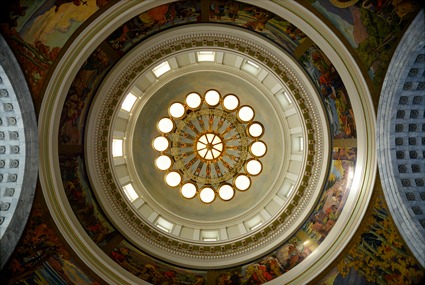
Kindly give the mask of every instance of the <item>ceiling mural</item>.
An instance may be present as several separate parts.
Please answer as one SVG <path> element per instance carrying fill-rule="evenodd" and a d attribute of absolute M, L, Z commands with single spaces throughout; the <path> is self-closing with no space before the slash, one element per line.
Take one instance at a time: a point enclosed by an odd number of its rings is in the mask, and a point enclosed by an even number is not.
<path fill-rule="evenodd" d="M 85 60 L 73 78 L 64 100 L 58 128 L 58 162 L 65 198 L 85 234 L 101 252 L 118 266 L 140 279 L 153 284 L 261 284 L 275 280 L 303 263 L 326 239 L 342 214 L 352 188 L 357 183 L 353 179 L 358 168 L 358 150 L 363 145 L 358 140 L 358 128 L 353 106 L 341 76 L 324 51 L 298 27 L 270 11 L 247 3 L 232 1 L 194 1 L 177 1 L 151 8 L 127 21 L 104 38 Z M 116 228 L 102 208 L 87 172 L 85 146 L 86 126 L 93 100 L 108 73 L 133 49 L 150 37 L 170 29 L 207 22 L 246 29 L 282 48 L 295 59 L 309 77 L 321 100 L 327 117 L 331 144 L 326 180 L 318 198 L 304 222 L 282 243 L 259 258 L 239 262 L 237 266 L 204 270 L 191 268 L 182 264 L 171 264 L 147 253 Z M 2 34 L 12 48 L 26 76 L 36 107 L 41 105 L 44 90 L 57 62 L 70 43 L 90 22 L 93 16 L 106 12 L 115 1 L 102 0 L 72 1 L 22 1 L 8 1 L 8 14 L 2 12 L 0 18 Z M 375 196 L 361 227 L 361 233 L 354 238 L 353 247 L 344 251 L 327 271 L 327 275 L 316 278 L 314 284 L 345 284 L 345 278 L 356 278 L 359 284 L 417 283 L 423 276 L 423 268 L 411 257 L 389 215 L 379 187 L 377 187 Z M 349 50 L 355 58 L 361 58 L 360 68 L 368 73 L 376 88 L 381 84 L 393 50 L 406 27 L 420 7 L 415 1 L 352 1 L 352 6 L 342 5 L 345 1 L 332 1 L 316 0 L 303 3 L 307 8 L 329 19 L 351 46 Z M 31 283 L 52 284 L 106 284 L 103 280 L 80 260 L 65 243 L 52 220 L 46 218 L 48 211 L 44 201 L 37 201 L 19 247 L 0 277 L 6 284 Z"/>
<path fill-rule="evenodd" d="M 39 200 L 42 197 L 37 197 L 32 209 L 30 218 L 25 231 L 17 248 L 8 264 L 2 272 L 0 279 L 4 284 L 15 284 L 19 283 L 36 284 L 102 284 L 98 277 L 92 273 L 89 269 L 85 268 L 78 262 L 79 258 L 72 253 L 69 249 L 56 229 L 53 222 L 46 211 L 46 207 L 44 202 Z"/>
<path fill-rule="evenodd" d="M 397 229 L 390 216 L 381 191 L 378 191 L 372 202 L 373 206 L 369 210 L 370 213 L 366 219 L 361 235 L 354 239 L 350 248 L 340 261 L 335 265 L 334 269 L 323 277 L 316 280 L 316 284 L 345 284 L 343 280 L 355 280 L 355 284 L 419 284 L 424 277 L 424 273 L 419 264 L 409 253 L 409 251 L 401 240 Z"/>
<path fill-rule="evenodd" d="M 63 46 L 81 24 L 100 8 L 108 4 L 109 0 L 65 1 L 35 1 L 7 0 L 5 4 L 6 8 L 2 9 L 2 13 L 0 17 L 0 28 L 3 36 L 14 51 L 15 55 L 19 61 L 26 77 L 30 89 L 33 95 L 36 108 L 41 104 L 41 89 L 48 72 Z"/>
<path fill-rule="evenodd" d="M 159 6 L 151 9 L 133 18 L 114 31 L 107 39 L 108 44 L 120 54 L 123 54 L 150 35 L 157 33 L 165 29 L 183 24 L 194 23 L 200 21 L 200 1 L 191 0 L 189 1 L 181 1 Z"/>
<path fill-rule="evenodd" d="M 386 69 L 395 47 L 400 39 L 400 35 L 414 17 L 421 7 L 419 1 L 410 0 L 400 1 L 370 1 L 366 0 L 348 1 L 340 1 L 312 0 L 311 3 L 314 8 L 332 22 L 335 26 L 344 36 L 362 61 L 374 83 L 376 87 L 380 86 L 384 78 Z"/>

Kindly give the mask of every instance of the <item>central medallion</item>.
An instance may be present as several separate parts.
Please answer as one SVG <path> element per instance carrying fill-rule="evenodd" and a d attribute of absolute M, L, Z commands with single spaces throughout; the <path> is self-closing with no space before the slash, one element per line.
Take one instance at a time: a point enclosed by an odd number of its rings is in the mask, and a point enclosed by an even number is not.
<path fill-rule="evenodd" d="M 220 137 L 219 135 L 212 133 L 207 132 L 207 133 L 201 136 L 197 141 L 196 146 L 196 150 L 199 157 L 203 160 L 207 162 L 213 160 L 215 160 L 219 158 L 223 152 L 223 141 Z"/>
<path fill-rule="evenodd" d="M 255 114 L 253 108 L 247 105 L 240 106 L 238 97 L 230 93 L 223 97 L 215 90 L 208 90 L 203 98 L 197 93 L 191 93 L 187 95 L 185 104 L 178 102 L 172 103 L 168 110 L 170 117 L 159 119 L 158 128 L 162 135 L 154 139 L 153 148 L 161 153 L 155 163 L 158 169 L 166 171 L 165 178 L 166 184 L 171 187 L 180 187 L 182 196 L 189 199 L 194 197 L 199 192 L 200 199 L 205 203 L 211 203 L 217 195 L 224 201 L 232 199 L 236 190 L 243 191 L 247 190 L 251 184 L 251 177 L 259 174 L 262 170 L 262 164 L 258 159 L 266 154 L 266 144 L 260 140 L 264 132 L 264 128 L 261 123 L 253 121 Z"/>
<path fill-rule="evenodd" d="M 243 163 L 249 155 L 248 149 L 249 139 L 246 134 L 244 124 L 239 121 L 235 115 L 224 110 L 216 108 L 203 108 L 196 110 L 189 110 L 189 113 L 176 124 L 174 134 L 169 136 L 172 142 L 170 153 L 173 158 L 175 167 L 181 171 L 184 179 L 189 180 L 205 185 L 217 185 L 231 179 L 243 168 Z"/>

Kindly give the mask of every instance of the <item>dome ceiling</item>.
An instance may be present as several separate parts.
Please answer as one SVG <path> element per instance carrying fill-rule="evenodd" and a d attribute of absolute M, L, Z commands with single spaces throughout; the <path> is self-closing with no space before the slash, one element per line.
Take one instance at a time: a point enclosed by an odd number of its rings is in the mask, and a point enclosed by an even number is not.
<path fill-rule="evenodd" d="M 373 116 L 366 85 L 354 61 L 336 37 L 313 16 L 303 17 L 304 8 L 293 2 L 285 8 L 272 3 L 256 3 L 257 7 L 241 2 L 245 10 L 253 9 L 264 16 L 273 17 L 276 21 L 264 28 L 258 20 L 241 17 L 232 25 L 195 24 L 178 27 L 178 23 L 166 31 L 153 29 L 145 34 L 156 34 L 147 38 L 140 34 L 134 34 L 131 41 L 119 42 L 120 25 L 131 27 L 136 21 L 134 16 L 153 12 L 153 3 L 117 3 L 113 13 L 100 15 L 73 43 L 60 62 L 47 89 L 43 109 L 52 112 L 41 112 L 40 129 L 50 140 L 43 145 L 41 182 L 58 227 L 69 233 L 70 243 L 89 265 L 95 260 L 103 260 L 102 269 L 93 263 L 93 269 L 107 281 L 122 283 L 140 282 L 128 264 L 119 266 L 106 254 L 102 244 L 98 244 L 90 226 L 79 218 L 86 208 L 77 197 L 81 188 L 86 200 L 95 201 L 91 210 L 104 235 L 115 236 L 117 246 L 142 264 L 155 263 L 178 272 L 190 270 L 200 276 L 206 276 L 208 270 L 238 266 L 245 269 L 262 260 L 278 260 L 285 271 L 286 281 L 309 280 L 331 261 L 357 227 L 367 205 L 375 175 L 372 135 L 375 127 L 364 123 Z M 204 204 L 197 198 L 187 200 L 164 182 L 164 173 L 154 166 L 158 153 L 152 147 L 152 141 L 159 134 L 156 125 L 161 118 L 168 117 L 167 109 L 174 102 L 184 102 L 185 96 L 191 92 L 203 94 L 212 88 L 223 94 L 236 94 L 242 103 L 253 107 L 256 120 L 264 125 L 265 133 L 262 139 L 267 145 L 267 154 L 261 158 L 263 172 L 252 179 L 252 185 L 248 191 L 237 191 L 233 199 Z M 286 262 L 291 244 L 307 258 L 295 264 Z M 131 110 L 123 110 L 122 103 L 130 92 L 138 98 Z M 201 62 L 197 56 L 198 51 L 214 52 L 215 56 L 212 62 Z M 153 69 L 166 61 L 171 69 L 158 77 L 153 73 Z M 122 155 L 113 155 L 113 140 L 122 141 Z M 71 157 L 62 150 L 69 145 L 76 145 L 78 155 Z M 100 43 L 105 39 L 118 51 L 114 55 Z M 131 199 L 125 192 L 126 185 L 132 185 L 136 195 Z M 88 68 L 87 62 L 101 62 L 100 67 L 94 71 Z M 78 105 L 82 111 L 74 116 L 68 112 Z M 74 95 L 85 91 L 86 97 L 80 101 Z M 195 19 L 189 17 L 181 21 L 188 24 Z M 283 281 L 276 275 L 275 282 Z"/>
<path fill-rule="evenodd" d="M 139 240 L 147 230 L 135 230 L 135 238 L 130 237 L 129 228 L 122 229 L 135 244 L 145 243 L 153 238 L 151 231 L 164 235 L 158 228 L 170 233 L 160 239 L 161 247 L 169 247 L 166 256 L 177 255 L 173 262 L 179 262 L 181 248 L 197 247 L 190 250 L 194 260 L 191 266 L 205 268 L 218 266 L 211 259 L 220 264 L 233 264 L 232 259 L 246 254 L 244 247 L 235 248 L 232 244 L 249 244 L 251 259 L 264 252 L 264 243 L 252 242 L 258 239 L 266 240 L 268 250 L 292 234 L 287 229 L 299 225 L 305 218 L 318 196 L 328 169 L 329 153 L 329 143 L 325 114 L 315 91 L 295 62 L 290 61 L 286 54 L 281 55 L 267 48 L 267 42 L 262 42 L 258 38 L 245 46 L 259 55 L 279 64 L 279 69 L 271 69 L 257 59 L 230 48 L 216 48 L 208 45 L 165 55 L 146 68 L 140 75 L 136 75 L 129 87 L 119 85 L 122 77 L 130 78 L 134 66 L 140 66 L 138 59 L 146 59 L 150 52 L 146 50 L 145 45 L 149 46 L 151 41 L 157 43 L 151 50 L 168 49 L 162 42 L 163 37 L 169 46 L 178 46 L 190 36 L 192 41 L 202 42 L 213 35 L 216 42 L 229 41 L 237 44 L 252 34 L 239 30 L 237 37 L 233 29 L 211 25 L 201 26 L 205 34 L 199 34 L 191 27 L 165 32 L 142 44 L 117 65 L 111 76 L 101 88 L 95 100 L 87 128 L 87 146 L 88 168 L 91 179 L 98 196 L 110 202 L 103 207 L 111 218 L 126 215 L 119 210 L 125 203 L 116 200 L 116 192 L 123 192 L 107 186 L 114 184 L 114 180 L 97 173 L 107 173 L 109 168 L 104 165 L 103 145 L 108 144 L 108 137 L 96 131 L 107 128 L 104 122 L 111 122 L 108 128 L 112 126 L 109 139 L 124 140 L 123 156 L 109 157 L 114 167 L 113 175 L 118 188 L 126 188 L 130 184 L 135 190 L 137 198 L 131 199 L 137 215 L 141 216 L 144 224 L 151 225 L 146 240 Z M 236 197 L 229 202 L 219 201 L 206 205 L 198 199 L 184 200 L 178 191 L 168 187 L 164 181 L 162 172 L 155 168 L 154 162 L 158 154 L 152 148 L 152 141 L 158 134 L 156 122 L 167 114 L 168 106 L 175 102 L 182 102 L 187 94 L 194 91 L 204 94 L 209 89 L 219 90 L 224 94 L 238 94 L 242 105 L 254 106 L 255 118 L 260 120 L 267 131 L 261 139 L 267 144 L 268 154 L 261 158 L 265 170 L 261 175 L 252 178 L 252 184 L 249 190 L 236 192 Z M 200 62 L 184 64 L 192 56 L 203 49 L 222 55 L 217 62 L 206 64 Z M 126 97 L 127 92 L 140 94 L 130 113 L 126 113 L 113 99 Z M 151 82 L 152 70 L 165 61 L 171 65 L 177 63 L 171 71 Z M 234 64 L 239 61 L 241 66 L 253 61 L 259 70 L 247 71 Z M 134 224 L 131 229 L 137 228 L 138 224 L 131 214 L 124 224 Z M 284 75 L 293 82 L 291 87 L 282 79 Z M 232 251 L 227 260 L 223 261 L 222 254 Z M 124 223 L 121 217 L 114 223 L 119 227 Z M 111 118 L 112 108 L 117 116 Z M 123 88 L 130 91 L 120 93 Z M 144 250 L 151 251 L 151 245 Z M 172 148 L 178 147 L 173 141 Z M 125 71 L 118 72 L 123 66 Z"/>

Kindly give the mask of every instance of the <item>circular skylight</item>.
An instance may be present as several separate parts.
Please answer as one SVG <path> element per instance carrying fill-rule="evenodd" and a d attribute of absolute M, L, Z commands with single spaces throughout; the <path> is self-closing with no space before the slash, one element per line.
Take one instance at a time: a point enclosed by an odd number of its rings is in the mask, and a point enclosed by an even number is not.
<path fill-rule="evenodd" d="M 196 145 L 196 150 L 199 156 L 204 159 L 209 160 L 217 159 L 222 153 L 223 151 L 223 143 L 221 138 L 217 135 L 213 133 L 206 133 L 200 137 Z"/>

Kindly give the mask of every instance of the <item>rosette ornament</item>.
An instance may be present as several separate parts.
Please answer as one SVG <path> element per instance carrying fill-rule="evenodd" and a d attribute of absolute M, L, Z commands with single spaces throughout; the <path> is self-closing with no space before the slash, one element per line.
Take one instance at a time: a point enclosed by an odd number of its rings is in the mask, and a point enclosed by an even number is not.
<path fill-rule="evenodd" d="M 208 204 L 213 202 L 218 195 L 224 201 L 230 201 L 235 195 L 236 191 L 245 191 L 249 189 L 253 178 L 262 172 L 263 166 L 260 160 L 267 152 L 267 146 L 261 139 L 265 130 L 263 124 L 254 120 L 255 114 L 254 109 L 248 105 L 241 105 L 238 97 L 233 94 L 228 94 L 223 97 L 217 90 L 209 90 L 203 96 L 194 92 L 187 95 L 184 102 L 173 102 L 168 109 L 169 117 L 162 117 L 157 124 L 157 128 L 160 133 L 153 141 L 153 148 L 160 153 L 155 162 L 156 167 L 161 171 L 165 172 L 165 183 L 171 187 L 179 187 L 181 195 L 189 200 L 198 194 L 202 202 Z"/>

